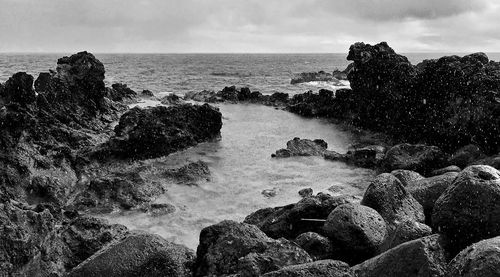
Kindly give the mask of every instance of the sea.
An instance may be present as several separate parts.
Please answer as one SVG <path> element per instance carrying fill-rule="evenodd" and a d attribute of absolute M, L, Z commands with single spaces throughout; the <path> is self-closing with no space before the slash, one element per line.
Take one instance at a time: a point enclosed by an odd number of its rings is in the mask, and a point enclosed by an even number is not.
<path fill-rule="evenodd" d="M 324 119 L 304 118 L 279 109 L 255 104 L 216 104 L 224 116 L 220 140 L 203 143 L 191 148 L 161 158 L 143 161 L 150 168 L 156 169 L 143 174 L 145 178 L 153 178 L 167 187 L 167 192 L 156 199 L 156 203 L 172 204 L 176 211 L 167 215 L 157 216 L 139 211 L 118 211 L 95 215 L 126 226 L 133 230 L 141 230 L 158 234 L 169 240 L 196 249 L 200 232 L 203 228 L 226 219 L 240 221 L 259 208 L 280 206 L 300 201 L 299 190 L 311 187 L 315 193 L 321 192 L 337 195 L 347 194 L 361 198 L 370 181 L 375 175 L 375 171 L 350 166 L 340 162 L 327 161 L 320 157 L 297 157 L 282 159 L 270 158 L 276 150 L 286 147 L 286 142 L 296 137 L 313 139 L 320 138 L 326 141 L 330 150 L 345 153 L 350 145 L 357 142 L 357 136 L 349 130 Z M 248 87 L 253 91 L 257 90 L 264 94 L 283 92 L 291 95 L 311 90 L 316 91 L 322 88 L 333 90 L 350 85 L 347 81 L 340 85 L 327 82 L 314 82 L 292 85 L 290 81 L 294 73 L 342 70 L 349 64 L 345 54 L 95 54 L 105 67 L 107 85 L 120 82 L 139 92 L 147 88 L 159 97 L 172 93 L 181 96 L 190 91 L 212 90 L 217 91 L 227 86 Z M 57 59 L 67 54 L 0 54 L 0 82 L 4 82 L 17 71 L 24 71 L 36 77 L 41 73 L 55 68 Z M 163 168 L 179 166 L 201 160 L 209 166 L 211 174 L 210 179 L 200 181 L 193 185 L 178 184 L 157 174 Z M 449 54 L 437 53 L 405 54 L 412 63 Z M 135 105 L 143 107 L 160 105 L 160 101 L 144 101 Z M 500 61 L 500 53 L 490 53 L 490 59 Z"/>

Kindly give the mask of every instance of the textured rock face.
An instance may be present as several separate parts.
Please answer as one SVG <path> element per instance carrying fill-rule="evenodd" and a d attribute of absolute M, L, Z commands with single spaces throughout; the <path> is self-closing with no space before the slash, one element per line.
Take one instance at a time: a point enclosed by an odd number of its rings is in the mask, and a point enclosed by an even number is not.
<path fill-rule="evenodd" d="M 263 277 L 323 277 L 354 277 L 355 275 L 353 271 L 349 267 L 347 264 L 340 261 L 332 260 L 323 260 L 299 265 L 294 265 L 285 267 L 277 271 L 272 272 L 264 274 Z"/>
<path fill-rule="evenodd" d="M 424 175 L 424 176 L 429 175 L 432 170 L 441 168 L 446 165 L 447 155 L 437 147 L 419 144 L 415 145 L 405 143 L 394 146 L 386 152 L 384 160 L 385 167 L 390 171 L 400 169 L 415 171 Z"/>
<path fill-rule="evenodd" d="M 317 233 L 311 232 L 307 232 L 299 235 L 294 241 L 296 243 L 303 249 L 315 260 L 320 260 L 327 259 L 332 257 L 335 250 L 335 248 L 331 241 L 327 238 Z"/>
<path fill-rule="evenodd" d="M 338 82 L 338 80 L 334 79 L 332 74 L 322 71 L 318 71 L 320 72 L 306 72 L 294 75 L 290 83 L 293 84 L 308 82 L 315 81 L 334 81 Z"/>
<path fill-rule="evenodd" d="M 174 179 L 177 183 L 181 184 L 192 185 L 196 185 L 196 182 L 202 180 L 210 180 L 210 170 L 207 164 L 201 160 L 199 161 L 190 163 L 183 166 L 179 168 L 171 169 L 167 169 L 163 174 L 165 177 Z"/>
<path fill-rule="evenodd" d="M 352 268 L 358 277 L 383 277 L 406 276 L 410 277 L 433 276 L 445 276 L 447 269 L 447 264 L 449 260 L 449 255 L 445 249 L 445 244 L 442 238 L 438 235 L 433 235 L 408 242 L 400 245 L 362 263 L 357 265 Z"/>
<path fill-rule="evenodd" d="M 426 222 L 432 222 L 432 214 L 434 205 L 437 200 L 446 190 L 450 186 L 457 176 L 459 174 L 456 172 L 452 172 L 444 174 L 414 181 L 409 184 L 406 188 L 409 193 L 422 205 L 424 209 L 424 213 L 426 217 Z"/>
<path fill-rule="evenodd" d="M 477 241 L 500 235 L 500 172 L 492 167 L 481 165 L 467 167 L 459 174 L 448 189 L 439 197 L 435 204 L 432 218 L 433 228 L 449 237 L 455 250 L 460 250 Z"/>
<path fill-rule="evenodd" d="M 365 191 L 361 204 L 372 208 L 375 210 L 391 225 L 398 221 L 409 220 L 411 221 L 424 222 L 424 214 L 422 206 L 409 194 L 398 179 L 392 175 L 385 172 L 384 174 L 378 175 Z"/>
<path fill-rule="evenodd" d="M 400 223 L 398 223 L 396 228 L 387 238 L 382 248 L 383 250 L 387 250 L 395 247 L 403 243 L 424 237 L 432 234 L 432 230 L 430 226 L 418 222 L 407 220 Z"/>
<path fill-rule="evenodd" d="M 489 277 L 500 276 L 500 237 L 496 237 L 489 239 L 480 241 L 468 247 L 460 252 L 449 264 L 449 270 L 446 276 L 449 277 L 459 276 L 468 277 Z"/>
<path fill-rule="evenodd" d="M 194 253 L 186 247 L 169 242 L 156 235 L 138 233 L 127 236 L 125 239 L 107 246 L 73 269 L 68 275 L 72 277 L 81 276 L 107 276 L 111 277 L 116 276 L 161 276 L 184 277 L 191 276 L 191 272 L 190 268 L 193 262 L 194 257 Z"/>
<path fill-rule="evenodd" d="M 287 149 L 281 149 L 276 151 L 276 154 L 273 154 L 272 157 L 283 158 L 283 157 L 300 156 L 322 156 L 326 150 L 328 146 L 324 140 L 320 139 L 311 140 L 307 139 L 301 139 L 297 137 L 287 142 Z"/>
<path fill-rule="evenodd" d="M 409 170 L 405 170 L 400 169 L 392 171 L 391 170 L 391 174 L 398 178 L 402 185 L 406 187 L 411 183 L 425 178 L 420 174 L 416 172 Z"/>
<path fill-rule="evenodd" d="M 353 197 L 343 196 L 335 197 L 325 194 L 318 194 L 317 196 L 309 197 L 302 199 L 298 203 L 276 208 L 268 208 L 257 211 L 246 217 L 244 222 L 258 226 L 264 233 L 272 238 L 278 238 L 283 237 L 289 239 L 295 239 L 300 233 L 311 232 L 322 233 L 323 226 L 323 222 L 318 223 L 302 220 L 303 219 L 326 219 L 331 212 L 338 206 L 342 204 L 351 203 L 357 200 Z"/>
<path fill-rule="evenodd" d="M 14 102 L 18 103 L 22 105 L 26 105 L 35 102 L 36 98 L 35 92 L 33 89 L 33 77 L 24 72 L 20 72 L 15 74 L 5 83 L 5 87 L 3 88 L 2 97 L 4 98 L 4 102 Z"/>
<path fill-rule="evenodd" d="M 283 239 L 275 240 L 268 237 L 255 226 L 247 224 L 230 221 L 224 221 L 218 224 L 210 226 L 202 230 L 200 237 L 200 243 L 197 250 L 197 259 L 195 269 L 194 276 L 217 276 L 233 274 L 240 274 L 244 276 L 259 276 L 270 271 L 274 271 L 289 265 L 312 262 L 312 260 L 306 252 L 295 244 Z"/>
<path fill-rule="evenodd" d="M 324 226 L 325 234 L 340 246 L 345 257 L 351 262 L 357 263 L 378 254 L 380 247 L 384 241 L 386 236 L 386 225 L 383 218 L 374 209 L 358 204 L 343 204 L 334 209 L 330 214 L 327 219 Z"/>
<path fill-rule="evenodd" d="M 435 60 L 427 60 L 415 67 L 410 64 L 406 57 L 397 54 L 383 41 L 376 45 L 357 43 L 350 47 L 348 59 L 354 61 L 354 68 L 348 76 L 352 90 L 352 99 L 357 105 L 351 107 L 355 115 L 352 119 L 357 125 L 386 132 L 398 139 L 412 142 L 423 141 L 429 144 L 438 146 L 447 151 L 452 151 L 460 147 L 474 142 L 490 154 L 498 151 L 500 130 L 500 103 L 496 100 L 500 86 L 500 63 L 489 61 L 486 55 L 478 53 L 462 57 L 454 56 L 445 57 Z"/>
<path fill-rule="evenodd" d="M 115 135 L 109 142 L 105 148 L 104 153 L 109 152 L 119 157 L 128 158 L 151 158 L 163 156 L 197 144 L 204 141 L 215 138 L 220 134 L 220 130 L 222 126 L 221 114 L 217 109 L 205 104 L 201 106 L 186 104 L 173 107 L 166 107 L 160 106 L 147 109 L 134 108 L 123 115 L 115 129 Z"/>
<path fill-rule="evenodd" d="M 107 90 L 107 94 L 106 96 L 110 99 L 114 101 L 121 102 L 131 102 L 135 101 L 138 96 L 136 92 L 132 89 L 128 88 L 126 84 L 118 83 L 112 84 L 112 88 L 108 88 Z"/>

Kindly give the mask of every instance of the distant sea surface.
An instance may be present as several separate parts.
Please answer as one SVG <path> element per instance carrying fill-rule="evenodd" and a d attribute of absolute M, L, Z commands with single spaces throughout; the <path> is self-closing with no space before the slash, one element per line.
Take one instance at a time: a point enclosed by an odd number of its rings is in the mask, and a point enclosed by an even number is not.
<path fill-rule="evenodd" d="M 334 54 L 96 54 L 97 58 L 102 61 L 106 69 L 106 81 L 108 85 L 118 82 L 124 83 L 133 89 L 139 91 L 147 88 L 155 93 L 174 93 L 182 95 L 190 91 L 213 90 L 218 91 L 226 86 L 249 87 L 252 91 L 257 90 L 265 94 L 270 94 L 274 92 L 285 92 L 293 94 L 321 88 L 332 89 L 336 88 L 333 84 L 326 82 L 315 82 L 293 85 L 289 83 L 294 73 L 323 71 L 330 72 L 336 69 L 342 70 L 350 63 L 346 59 L 347 54 Z M 40 72 L 45 72 L 55 68 L 57 59 L 67 54 L 0 54 L 0 82 L 4 82 L 17 71 L 26 71 L 36 78 Z M 411 53 L 406 55 L 413 64 L 417 63 L 425 59 L 435 58 L 451 54 L 437 53 Z M 490 53 L 489 58 L 495 60 L 500 60 L 500 53 Z"/>

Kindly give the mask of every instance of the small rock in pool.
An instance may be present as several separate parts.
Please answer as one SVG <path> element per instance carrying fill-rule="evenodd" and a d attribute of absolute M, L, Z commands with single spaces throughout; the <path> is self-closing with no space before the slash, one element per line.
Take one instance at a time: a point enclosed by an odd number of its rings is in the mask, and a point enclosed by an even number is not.
<path fill-rule="evenodd" d="M 302 198 L 308 197 L 313 195 L 313 191 L 312 188 L 303 188 L 305 189 L 301 189 L 298 193 Z"/>
<path fill-rule="evenodd" d="M 165 203 L 154 203 L 149 205 L 142 208 L 141 211 L 149 213 L 153 216 L 160 216 L 170 214 L 175 212 L 176 210 L 175 206 L 171 204 Z"/>
<path fill-rule="evenodd" d="M 269 198 L 274 197 L 277 195 L 277 190 L 279 189 L 275 188 L 271 188 L 273 189 L 266 189 L 262 191 L 262 193 L 264 196 Z"/>

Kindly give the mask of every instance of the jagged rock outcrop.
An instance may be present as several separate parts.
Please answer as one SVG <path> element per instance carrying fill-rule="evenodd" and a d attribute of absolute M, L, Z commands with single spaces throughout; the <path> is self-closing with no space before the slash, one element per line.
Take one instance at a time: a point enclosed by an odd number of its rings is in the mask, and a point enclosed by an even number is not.
<path fill-rule="evenodd" d="M 294 156 L 322 156 L 327 149 L 328 145 L 324 140 L 320 139 L 311 140 L 307 139 L 301 139 L 297 137 L 287 142 L 287 148 L 283 149 L 277 150 L 275 154 L 272 154 L 272 157 L 280 158 L 284 158 Z"/>
<path fill-rule="evenodd" d="M 169 107 L 159 106 L 146 109 L 134 108 L 125 113 L 120 119 L 119 123 L 115 128 L 115 135 L 95 155 L 102 156 L 112 155 L 121 158 L 136 158 L 140 159 L 164 156 L 219 136 L 222 125 L 222 115 L 217 109 L 206 104 L 202 105 L 196 105 L 187 104 Z"/>
<path fill-rule="evenodd" d="M 414 144 L 403 143 L 394 146 L 386 152 L 383 162 L 385 167 L 389 172 L 398 169 L 402 169 L 415 171 L 425 176 L 430 174 L 433 170 L 441 168 L 447 164 L 447 155 L 439 148 L 435 146 L 429 146 L 421 144 L 412 145 Z"/>
<path fill-rule="evenodd" d="M 137 101 L 138 94 L 133 90 L 129 88 L 126 84 L 119 83 L 115 83 L 114 85 L 113 83 L 111 88 L 107 88 L 106 92 L 107 92 L 106 96 L 110 99 L 114 101 L 126 103 L 132 103 Z"/>
<path fill-rule="evenodd" d="M 333 75 L 324 71 L 320 71 L 318 72 L 305 72 L 297 74 L 295 74 L 292 78 L 290 82 L 292 84 L 302 83 L 316 81 L 326 81 L 339 83 L 339 81 L 333 77 Z"/>

